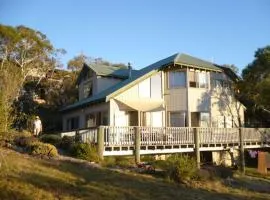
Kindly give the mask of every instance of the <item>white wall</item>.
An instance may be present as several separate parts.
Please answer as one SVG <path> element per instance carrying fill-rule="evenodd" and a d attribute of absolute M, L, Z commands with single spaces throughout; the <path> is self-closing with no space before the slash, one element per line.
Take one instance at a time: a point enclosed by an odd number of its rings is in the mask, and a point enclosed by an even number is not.
<path fill-rule="evenodd" d="M 187 109 L 187 92 L 186 88 L 180 88 L 176 89 L 171 89 L 166 91 L 165 100 L 167 108 L 167 111 L 186 111 Z"/>
<path fill-rule="evenodd" d="M 189 98 L 188 96 L 189 106 L 190 112 L 210 112 L 210 98 L 209 93 L 207 89 L 199 88 L 189 88 Z"/>

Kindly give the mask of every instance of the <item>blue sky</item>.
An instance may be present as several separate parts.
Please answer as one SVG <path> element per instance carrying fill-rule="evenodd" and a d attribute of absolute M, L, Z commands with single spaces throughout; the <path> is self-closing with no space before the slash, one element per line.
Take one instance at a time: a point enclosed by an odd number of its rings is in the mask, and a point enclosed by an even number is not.
<path fill-rule="evenodd" d="M 97 1 L 67 0 L 0 0 L 0 23 L 14 26 L 22 24 L 38 30 L 46 34 L 56 48 L 65 48 L 67 53 L 62 60 L 64 64 L 70 59 L 81 52 L 93 57 L 101 57 L 112 62 L 132 63 L 135 68 L 141 68 L 177 52 L 181 52 L 220 64 L 234 64 L 240 68 L 244 67 L 253 60 L 254 52 L 257 48 L 270 44 L 270 0 L 206 0 L 202 1 L 174 0 L 159 1 L 155 0 L 119 0 L 109 1 L 101 0 Z"/>

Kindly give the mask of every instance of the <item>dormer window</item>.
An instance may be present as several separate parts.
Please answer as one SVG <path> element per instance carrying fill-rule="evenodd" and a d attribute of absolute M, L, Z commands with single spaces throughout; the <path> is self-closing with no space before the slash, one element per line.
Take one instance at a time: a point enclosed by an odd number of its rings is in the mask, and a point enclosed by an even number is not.
<path fill-rule="evenodd" d="M 84 82 L 83 91 L 84 98 L 86 98 L 92 96 L 92 92 L 93 90 L 92 89 L 93 85 L 92 87 L 92 82 L 90 81 L 85 83 Z"/>
<path fill-rule="evenodd" d="M 195 88 L 208 88 L 208 74 L 206 72 L 202 72 L 191 70 L 189 72 L 189 86 Z"/>

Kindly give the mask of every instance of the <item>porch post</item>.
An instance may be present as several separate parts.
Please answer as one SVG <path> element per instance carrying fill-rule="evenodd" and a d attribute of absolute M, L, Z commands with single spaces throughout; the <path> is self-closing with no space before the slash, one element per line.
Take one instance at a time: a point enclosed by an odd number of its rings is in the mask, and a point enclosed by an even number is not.
<path fill-rule="evenodd" d="M 139 132 L 140 128 L 138 125 L 136 128 L 135 126 L 135 153 L 134 151 L 135 155 L 135 162 L 136 164 L 140 163 L 140 140 L 141 142 L 140 131 Z"/>
<path fill-rule="evenodd" d="M 196 159 L 197 169 L 200 169 L 200 149 L 199 151 L 200 145 L 199 136 L 199 132 L 198 128 L 193 128 L 194 134 L 194 141 L 195 147 L 194 152 L 195 150 Z"/>
<path fill-rule="evenodd" d="M 104 128 L 103 126 L 99 126 L 98 131 L 97 139 L 98 145 L 98 155 L 100 160 L 103 160 L 104 146 Z"/>
<path fill-rule="evenodd" d="M 239 135 L 240 151 L 240 169 L 241 173 L 245 174 L 245 165 L 244 150 L 244 140 L 243 133 L 244 135 L 243 130 L 243 128 L 239 127 Z"/>

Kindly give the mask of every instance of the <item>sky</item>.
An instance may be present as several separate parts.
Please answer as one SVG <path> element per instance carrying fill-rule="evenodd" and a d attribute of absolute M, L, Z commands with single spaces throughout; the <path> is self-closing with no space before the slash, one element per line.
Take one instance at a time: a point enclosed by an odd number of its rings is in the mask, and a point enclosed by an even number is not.
<path fill-rule="evenodd" d="M 219 64 L 233 64 L 242 69 L 252 62 L 256 50 L 270 44 L 270 0 L 158 0 L 87 0 L 0 0 L 0 24 L 13 26 L 22 25 L 38 30 L 47 35 L 55 48 L 64 48 L 67 52 L 62 58 L 62 62 L 66 66 L 68 60 L 81 53 L 94 57 L 101 57 L 106 60 L 116 63 L 131 63 L 134 68 L 139 69 L 178 52 L 187 54 Z"/>

